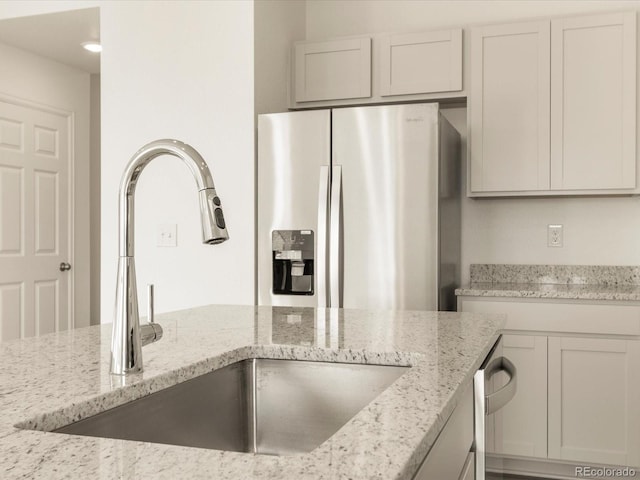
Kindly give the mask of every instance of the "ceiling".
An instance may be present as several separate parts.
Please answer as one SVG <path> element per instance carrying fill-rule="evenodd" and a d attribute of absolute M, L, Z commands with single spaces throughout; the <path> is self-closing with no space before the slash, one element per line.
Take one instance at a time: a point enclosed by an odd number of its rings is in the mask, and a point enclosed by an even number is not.
<path fill-rule="evenodd" d="M 99 7 L 55 13 L 0 20 L 0 42 L 14 46 L 68 65 L 90 73 L 100 73 L 100 54 L 90 53 L 82 48 L 81 42 L 100 40 Z"/>

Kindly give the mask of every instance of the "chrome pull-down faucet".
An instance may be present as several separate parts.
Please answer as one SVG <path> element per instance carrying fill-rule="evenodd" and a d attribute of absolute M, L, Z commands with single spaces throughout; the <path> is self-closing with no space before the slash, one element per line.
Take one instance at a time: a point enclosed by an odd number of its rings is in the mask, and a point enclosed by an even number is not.
<path fill-rule="evenodd" d="M 221 206 L 208 165 L 198 152 L 190 146 L 177 140 L 164 139 L 151 142 L 140 149 L 131 159 L 126 167 L 120 184 L 119 201 L 119 257 L 116 296 L 115 313 L 112 333 L 110 373 L 120 375 L 141 372 L 143 368 L 141 330 L 153 330 L 154 335 L 150 337 L 145 334 L 145 340 L 152 342 L 158 340 L 163 332 L 158 324 L 146 324 L 141 328 L 139 321 L 138 303 L 134 259 L 134 197 L 136 184 L 144 168 L 155 158 L 162 155 L 170 155 L 180 158 L 192 172 L 198 186 L 202 229 L 202 241 L 206 244 L 217 244 L 229 239 Z"/>

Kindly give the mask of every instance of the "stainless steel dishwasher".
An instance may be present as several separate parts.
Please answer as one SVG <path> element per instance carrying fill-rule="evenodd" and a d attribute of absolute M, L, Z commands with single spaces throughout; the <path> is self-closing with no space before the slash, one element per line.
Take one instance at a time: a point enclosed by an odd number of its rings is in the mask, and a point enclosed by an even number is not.
<path fill-rule="evenodd" d="M 504 478 L 499 467 L 488 472 L 486 466 L 486 458 L 487 446 L 495 432 L 489 426 L 493 420 L 493 415 L 507 405 L 515 397 L 517 390 L 517 371 L 515 365 L 502 354 L 502 337 L 500 337 L 480 368 L 474 375 L 474 445 L 473 450 L 475 454 L 475 480 L 499 480 Z"/>

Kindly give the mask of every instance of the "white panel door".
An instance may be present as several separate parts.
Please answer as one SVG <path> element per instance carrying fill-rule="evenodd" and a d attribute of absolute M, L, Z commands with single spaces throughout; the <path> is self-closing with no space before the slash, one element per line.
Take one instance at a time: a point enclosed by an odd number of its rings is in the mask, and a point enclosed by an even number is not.
<path fill-rule="evenodd" d="M 582 462 L 632 466 L 640 466 L 640 341 L 634 340 L 558 337 L 548 337 L 549 365 L 548 415 L 549 435 L 549 458 Z"/>
<path fill-rule="evenodd" d="M 549 190 L 550 154 L 549 150 L 550 122 L 549 112 L 550 106 L 550 21 L 524 23 L 479 27 L 472 31 L 470 114 L 470 192 L 508 192 Z"/>
<path fill-rule="evenodd" d="M 632 12 L 552 20 L 551 133 L 551 187 L 557 190 L 604 189 L 632 189 L 636 186 L 636 14 Z"/>
<path fill-rule="evenodd" d="M 68 329 L 70 325 L 69 292 L 70 272 L 60 272 L 60 263 L 69 261 L 69 177 L 70 137 L 68 117 L 29 106 L 0 101 L 0 341 L 37 335 Z"/>

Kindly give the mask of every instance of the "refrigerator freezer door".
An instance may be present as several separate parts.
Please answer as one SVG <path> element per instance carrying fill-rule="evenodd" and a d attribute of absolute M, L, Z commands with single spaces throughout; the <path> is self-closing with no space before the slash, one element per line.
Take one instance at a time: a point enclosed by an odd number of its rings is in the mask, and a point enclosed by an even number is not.
<path fill-rule="evenodd" d="M 342 249 L 342 305 L 346 308 L 412 309 L 437 310 L 438 269 L 438 104 L 416 104 L 391 106 L 336 109 L 333 113 L 332 163 L 342 167 L 342 206 L 343 210 Z"/>
<path fill-rule="evenodd" d="M 319 213 L 319 197 L 321 185 L 329 182 L 331 114 L 329 110 L 260 115 L 258 122 L 258 234 L 257 242 L 258 252 L 258 304 L 280 306 L 317 306 L 319 293 L 326 295 L 327 289 L 317 285 L 319 273 L 321 278 L 326 278 L 326 251 L 318 252 L 319 247 L 327 244 L 327 239 L 318 237 L 327 235 L 327 226 L 318 225 Z M 273 230 L 288 230 L 313 231 L 315 238 L 313 295 L 281 295 L 273 293 L 273 265 L 272 234 Z"/>

